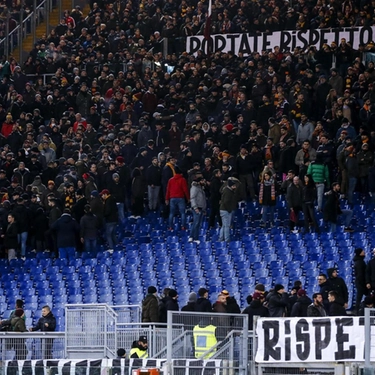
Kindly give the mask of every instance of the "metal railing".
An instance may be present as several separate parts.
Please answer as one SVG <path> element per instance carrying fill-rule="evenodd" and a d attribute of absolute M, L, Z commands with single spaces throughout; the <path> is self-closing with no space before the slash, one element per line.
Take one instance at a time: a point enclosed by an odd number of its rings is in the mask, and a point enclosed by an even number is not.
<path fill-rule="evenodd" d="M 65 332 L 42 332 L 22 333 L 0 332 L 0 356 L 2 361 L 9 360 L 30 360 L 51 359 L 53 358 L 58 359 L 62 359 L 66 357 L 65 348 Z"/>
<path fill-rule="evenodd" d="M 84 357 L 91 358 L 111 358 L 116 356 L 117 344 L 117 313 L 106 304 L 73 304 L 65 306 L 65 335 L 66 353 L 69 358 L 80 358 Z"/>

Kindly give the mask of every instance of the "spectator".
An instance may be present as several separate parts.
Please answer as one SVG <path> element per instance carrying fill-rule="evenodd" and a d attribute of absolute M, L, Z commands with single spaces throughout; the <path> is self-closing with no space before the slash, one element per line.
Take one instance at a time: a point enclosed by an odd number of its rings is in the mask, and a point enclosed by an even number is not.
<path fill-rule="evenodd" d="M 361 248 L 356 248 L 355 251 L 355 255 L 353 259 L 354 264 L 355 284 L 357 292 L 356 295 L 356 301 L 355 308 L 358 313 L 363 296 L 367 295 L 366 278 L 366 264 L 364 259 L 365 257 L 365 251 Z"/>
<path fill-rule="evenodd" d="M 152 164 L 147 168 L 146 175 L 146 180 L 148 188 L 148 206 L 151 211 L 156 211 L 159 205 L 159 200 L 161 185 L 162 174 L 158 159 L 155 155 L 152 159 Z"/>
<path fill-rule="evenodd" d="M 177 207 L 181 216 L 181 229 L 185 231 L 186 221 L 186 215 L 185 211 L 186 207 L 186 202 L 189 203 L 190 198 L 186 180 L 183 177 L 180 169 L 177 166 L 175 169 L 175 174 L 168 182 L 166 193 L 165 200 L 166 205 L 170 205 L 170 212 L 168 222 L 169 230 L 172 230 L 173 218 L 175 213 Z"/>
<path fill-rule="evenodd" d="M 276 284 L 273 290 L 267 295 L 266 300 L 268 303 L 269 317 L 285 317 L 288 313 L 287 308 L 289 304 L 288 295 L 285 291 L 284 287 L 280 284 Z"/>
<path fill-rule="evenodd" d="M 230 228 L 234 211 L 237 207 L 236 191 L 237 187 L 236 182 L 232 180 L 228 180 L 227 186 L 223 186 L 221 194 L 220 210 L 220 214 L 222 222 L 222 226 L 220 230 L 219 241 L 223 241 L 230 242 Z"/>
<path fill-rule="evenodd" d="M 317 194 L 318 211 L 322 210 L 323 203 L 323 199 L 325 186 L 330 186 L 329 174 L 329 170 L 327 166 L 323 161 L 323 153 L 318 153 L 315 161 L 309 164 L 307 171 L 307 174 L 310 175 L 316 186 Z"/>
<path fill-rule="evenodd" d="M 328 293 L 329 307 L 329 316 L 347 316 L 346 311 L 344 307 L 341 302 L 337 302 L 339 297 L 336 291 L 331 291 Z"/>
<path fill-rule="evenodd" d="M 79 225 L 76 221 L 71 215 L 69 209 L 64 209 L 62 216 L 52 225 L 51 229 L 56 232 L 57 246 L 59 254 L 59 258 L 67 259 L 69 260 L 75 258 L 75 254 L 77 243 L 77 239 L 79 232 Z"/>
<path fill-rule="evenodd" d="M 375 249 L 373 249 L 372 252 L 373 257 L 368 262 L 366 268 L 366 286 L 369 292 L 371 292 L 375 290 Z"/>
<path fill-rule="evenodd" d="M 18 246 L 18 230 L 14 215 L 10 213 L 8 215 L 8 225 L 6 231 L 2 236 L 4 239 L 4 245 L 8 253 L 8 260 L 11 261 L 12 259 L 16 259 L 16 250 Z"/>
<path fill-rule="evenodd" d="M 213 176 L 210 181 L 209 187 L 210 191 L 209 197 L 210 205 L 211 211 L 210 209 L 209 224 L 209 228 L 215 228 L 216 224 L 216 218 L 218 221 L 220 227 L 222 224 L 220 213 L 221 188 L 222 186 L 221 176 L 221 172 L 218 168 L 213 171 Z"/>
<path fill-rule="evenodd" d="M 313 302 L 308 306 L 307 311 L 307 316 L 310 317 L 323 317 L 327 316 L 327 314 L 323 304 L 323 299 L 322 294 L 318 293 L 314 293 L 313 296 Z"/>
<path fill-rule="evenodd" d="M 204 288 L 200 288 L 198 291 L 198 298 L 196 304 L 196 310 L 194 311 L 201 312 L 212 312 L 212 307 L 210 302 L 208 299 L 208 290 Z"/>
<path fill-rule="evenodd" d="M 308 308 L 311 304 L 312 303 L 311 299 L 307 296 L 306 291 L 302 289 L 299 289 L 297 293 L 297 300 L 294 304 L 291 311 L 290 316 L 293 317 L 307 317 L 308 315 Z"/>
<path fill-rule="evenodd" d="M 358 316 L 365 316 L 365 309 L 368 308 L 372 308 L 374 307 L 374 303 L 373 298 L 372 296 L 366 296 L 358 312 Z"/>
<path fill-rule="evenodd" d="M 353 232 L 350 226 L 350 223 L 353 215 L 353 211 L 349 209 L 342 210 L 340 206 L 340 184 L 335 181 L 332 185 L 332 189 L 326 194 L 328 198 L 324 207 L 324 220 L 328 221 L 330 224 L 331 233 L 336 231 L 336 227 L 338 220 L 339 215 L 342 215 L 344 218 L 345 232 Z"/>
<path fill-rule="evenodd" d="M 148 293 L 144 300 L 142 302 L 142 323 L 154 323 L 159 322 L 159 304 L 157 296 L 157 289 L 153 286 L 149 286 L 148 289 Z"/>
<path fill-rule="evenodd" d="M 80 223 L 80 239 L 84 246 L 85 252 L 92 253 L 96 251 L 97 239 L 99 235 L 98 231 L 99 227 L 99 223 L 97 218 L 92 212 L 90 204 L 86 204 L 84 208 L 85 215 L 81 218 Z"/>
<path fill-rule="evenodd" d="M 246 307 L 242 313 L 244 314 L 248 314 L 249 319 L 248 322 L 248 329 L 253 331 L 254 327 L 254 316 L 266 317 L 270 316 L 267 308 L 263 304 L 265 301 L 265 297 L 262 293 L 256 292 L 252 295 L 252 299 L 248 302 L 249 304 L 250 305 Z"/>
<path fill-rule="evenodd" d="M 336 294 L 335 299 L 337 303 L 341 303 L 346 308 L 348 308 L 348 296 L 349 298 L 347 286 L 343 278 L 342 278 L 338 276 L 338 272 L 336 268 L 329 268 L 327 271 L 329 284 L 330 282 L 331 291 L 335 291 L 337 295 Z"/>
<path fill-rule="evenodd" d="M 108 245 L 108 252 L 113 253 L 114 247 L 117 243 L 116 230 L 118 219 L 117 205 L 115 199 L 111 195 L 108 189 L 103 189 L 100 194 L 101 197 L 104 202 L 104 209 L 103 214 L 105 225 L 106 238 Z"/>
<path fill-rule="evenodd" d="M 193 292 L 189 294 L 188 303 L 180 309 L 182 310 L 180 311 L 186 311 L 195 312 L 196 310 L 197 294 L 194 292 Z"/>
<path fill-rule="evenodd" d="M 288 205 L 289 211 L 290 209 L 289 224 L 290 230 L 294 233 L 298 233 L 298 227 L 299 213 L 302 209 L 303 199 L 303 189 L 299 177 L 295 176 L 293 179 L 293 183 L 288 187 L 286 197 Z"/>
<path fill-rule="evenodd" d="M 226 290 L 224 290 L 220 293 L 225 296 L 226 300 L 226 312 L 232 314 L 237 314 L 241 313 L 240 307 L 239 306 L 234 296 L 230 296 L 230 293 Z"/>
<path fill-rule="evenodd" d="M 316 222 L 314 205 L 316 198 L 316 187 L 311 175 L 306 174 L 304 177 L 304 183 L 302 191 L 302 200 L 303 204 L 302 204 L 304 216 L 304 227 L 306 232 L 308 232 L 310 226 L 314 228 L 317 232 L 320 232 L 317 222 Z"/>
<path fill-rule="evenodd" d="M 200 243 L 199 238 L 200 232 L 205 214 L 207 202 L 206 201 L 206 195 L 204 189 L 206 182 L 202 177 L 198 177 L 195 181 L 193 181 L 191 186 L 190 193 L 191 206 L 193 211 L 193 221 L 189 239 L 190 242 L 194 241 L 199 244 Z"/>
<path fill-rule="evenodd" d="M 42 307 L 42 316 L 34 327 L 29 328 L 29 332 L 37 331 L 39 330 L 43 332 L 54 332 L 56 328 L 56 319 L 53 314 L 49 306 L 46 305 Z M 45 347 L 44 359 L 53 359 L 52 349 L 53 351 L 53 339 L 47 338 L 44 343 Z"/>
<path fill-rule="evenodd" d="M 265 228 L 269 220 L 271 228 L 272 228 L 274 224 L 274 211 L 276 203 L 276 189 L 275 182 L 272 176 L 271 172 L 266 172 L 263 176 L 263 180 L 260 184 L 259 197 L 259 202 L 262 206 L 262 215 L 261 226 Z M 268 212 L 270 217 L 268 220 Z"/>

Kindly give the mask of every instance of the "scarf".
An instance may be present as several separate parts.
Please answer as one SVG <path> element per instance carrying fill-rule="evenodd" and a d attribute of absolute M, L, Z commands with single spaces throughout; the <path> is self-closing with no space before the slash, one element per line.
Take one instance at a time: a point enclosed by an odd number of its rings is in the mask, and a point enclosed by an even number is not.
<path fill-rule="evenodd" d="M 305 164 L 308 160 L 309 162 L 309 150 L 307 150 L 303 149 L 304 155 L 304 162 Z"/>
<path fill-rule="evenodd" d="M 260 184 L 259 199 L 259 203 L 261 204 L 263 203 L 264 189 L 265 186 L 271 186 L 271 200 L 274 201 L 275 201 L 276 197 L 275 185 L 272 179 L 271 179 L 267 181 L 265 180 Z"/>
<path fill-rule="evenodd" d="M 168 166 L 172 171 L 174 177 L 176 173 L 175 170 L 174 165 L 169 162 L 168 163 L 167 161 L 166 166 Z"/>

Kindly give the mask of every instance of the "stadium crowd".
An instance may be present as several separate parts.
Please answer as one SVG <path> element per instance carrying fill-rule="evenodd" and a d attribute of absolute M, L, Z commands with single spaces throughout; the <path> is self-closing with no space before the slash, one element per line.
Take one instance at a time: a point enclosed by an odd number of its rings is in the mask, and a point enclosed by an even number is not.
<path fill-rule="evenodd" d="M 375 196 L 374 150 L 375 146 L 375 67 L 373 61 L 365 61 L 366 53 L 374 51 L 375 46 L 372 42 L 354 49 L 346 39 L 316 47 L 283 51 L 277 46 L 270 51 L 257 51 L 247 56 L 221 52 L 189 54 L 183 51 L 186 36 L 203 34 L 207 12 L 207 1 L 147 1 L 102 1 L 90 3 L 91 11 L 86 19 L 79 6 L 65 12 L 60 24 L 38 41 L 25 62 L 4 58 L 0 68 L 0 215 L 1 241 L 9 259 L 26 256 L 26 250 L 59 252 L 60 257 L 72 257 L 76 248 L 88 251 L 96 247 L 98 239 L 105 241 L 110 252 L 116 247 L 116 227 L 130 215 L 136 220 L 148 211 L 158 211 L 168 219 L 168 228 L 172 230 L 175 211 L 180 210 L 182 231 L 187 227 L 185 211 L 190 202 L 193 219 L 189 240 L 199 242 L 199 232 L 209 206 L 209 227 L 221 226 L 220 240 L 229 241 L 231 220 L 239 201 L 253 200 L 262 205 L 262 226 L 273 225 L 277 194 L 286 194 L 290 230 L 299 231 L 299 212 L 304 211 L 304 230 L 320 230 L 316 218 L 316 210 L 324 212 L 324 217 L 334 232 L 339 216 L 343 216 L 346 230 L 350 232 L 355 190 L 364 199 Z M 212 11 L 212 33 L 251 32 L 373 25 L 375 2 L 299 1 L 216 1 Z M 169 55 L 163 56 L 164 38 L 168 38 Z M 344 211 L 339 205 L 344 197 L 348 206 Z"/>

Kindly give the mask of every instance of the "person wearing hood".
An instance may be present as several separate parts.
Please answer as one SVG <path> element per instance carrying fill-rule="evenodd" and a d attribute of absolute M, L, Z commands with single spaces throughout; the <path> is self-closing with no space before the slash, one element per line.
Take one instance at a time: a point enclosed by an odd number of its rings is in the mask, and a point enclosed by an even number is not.
<path fill-rule="evenodd" d="M 170 210 L 168 222 L 168 226 L 171 231 L 172 228 L 174 215 L 177 207 L 179 211 L 181 216 L 181 226 L 182 230 L 185 230 L 186 222 L 186 215 L 185 211 L 186 207 L 186 202 L 190 202 L 190 196 L 188 188 L 186 179 L 182 175 L 181 171 L 177 166 L 175 169 L 175 175 L 168 181 L 165 199 L 165 204 L 170 206 Z"/>
<path fill-rule="evenodd" d="M 79 225 L 76 221 L 71 215 L 69 209 L 64 209 L 62 216 L 52 225 L 51 229 L 56 232 L 57 242 L 57 246 L 59 253 L 59 257 L 65 259 L 75 259 L 76 241 L 79 231 Z"/>
<path fill-rule="evenodd" d="M 360 307 L 363 296 L 367 295 L 366 278 L 366 264 L 364 259 L 365 257 L 365 251 L 361 248 L 357 248 L 355 251 L 355 255 L 353 259 L 354 266 L 355 280 L 355 284 L 357 292 L 356 296 L 356 300 L 355 309 L 358 311 Z"/>
<path fill-rule="evenodd" d="M 310 298 L 307 295 L 305 290 L 301 289 L 299 289 L 297 293 L 297 300 L 294 304 L 292 308 L 290 316 L 293 317 L 307 317 L 308 315 L 307 313 L 308 307 L 312 302 Z"/>
<path fill-rule="evenodd" d="M 189 238 L 189 242 L 193 241 L 199 244 L 199 236 L 207 206 L 206 195 L 204 189 L 206 182 L 202 177 L 198 177 L 194 182 L 193 180 L 190 190 L 190 195 L 191 205 L 193 213 L 193 221 Z"/>
<path fill-rule="evenodd" d="M 232 180 L 228 180 L 227 186 L 223 187 L 222 192 L 220 206 L 220 214 L 222 221 L 222 226 L 220 230 L 219 241 L 223 241 L 230 242 L 230 228 L 234 211 L 237 209 L 237 199 L 236 192 L 237 186 L 236 182 Z"/>
<path fill-rule="evenodd" d="M 269 313 L 268 309 L 262 304 L 265 302 L 265 298 L 264 294 L 259 292 L 255 292 L 252 296 L 247 296 L 247 301 L 249 305 L 243 310 L 242 314 L 248 314 L 249 319 L 248 320 L 248 328 L 249 330 L 253 330 L 253 328 L 254 316 L 265 317 L 269 317 Z"/>
<path fill-rule="evenodd" d="M 335 291 L 337 295 L 335 299 L 337 303 L 341 303 L 346 308 L 348 307 L 348 303 L 349 295 L 347 286 L 343 278 L 342 278 L 338 276 L 338 272 L 336 268 L 329 268 L 327 271 L 328 277 L 331 287 L 331 291 Z"/>
<path fill-rule="evenodd" d="M 190 293 L 188 299 L 188 303 L 180 309 L 182 310 L 180 311 L 185 311 L 194 312 L 196 311 L 197 295 L 195 292 L 191 292 L 193 293 Z"/>
<path fill-rule="evenodd" d="M 157 289 L 153 286 L 149 286 L 148 289 L 148 293 L 142 302 L 142 323 L 154 323 L 159 322 L 159 303 L 157 295 Z"/>
<path fill-rule="evenodd" d="M 289 305 L 289 297 L 287 292 L 286 294 L 284 287 L 280 284 L 276 284 L 273 290 L 268 294 L 266 298 L 268 305 L 269 313 L 270 317 L 283 317 L 287 316 L 287 309 Z"/>
<path fill-rule="evenodd" d="M 200 288 L 198 291 L 198 298 L 195 307 L 196 308 L 195 311 L 198 312 L 212 312 L 212 306 L 208 298 L 208 290 L 205 288 Z"/>

